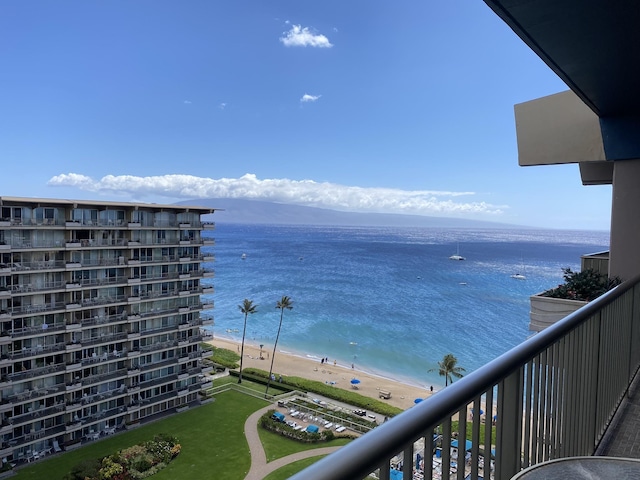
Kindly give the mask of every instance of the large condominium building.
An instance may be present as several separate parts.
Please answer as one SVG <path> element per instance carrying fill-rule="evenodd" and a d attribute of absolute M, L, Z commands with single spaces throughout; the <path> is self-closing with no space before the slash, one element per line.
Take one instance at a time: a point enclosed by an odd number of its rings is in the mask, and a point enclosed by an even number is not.
<path fill-rule="evenodd" d="M 202 375 L 212 369 L 201 362 L 212 352 L 202 351 L 199 344 L 208 335 L 200 328 L 213 322 L 213 318 L 200 313 L 214 306 L 200 297 L 214 290 L 204 279 L 214 276 L 212 270 L 203 269 L 203 262 L 211 262 L 213 239 L 202 236 L 202 230 L 212 229 L 214 224 L 201 222 L 201 215 L 213 213 L 213 209 L 168 205 L 0 197 L 0 458 L 14 462 L 30 460 L 45 452 L 72 447 L 123 428 L 134 426 L 155 415 L 180 410 L 199 401 L 200 392 L 209 386 Z"/>

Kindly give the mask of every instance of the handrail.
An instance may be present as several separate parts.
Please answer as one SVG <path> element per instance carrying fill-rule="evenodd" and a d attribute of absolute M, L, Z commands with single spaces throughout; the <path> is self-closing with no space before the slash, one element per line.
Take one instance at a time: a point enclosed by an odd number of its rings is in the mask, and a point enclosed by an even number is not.
<path fill-rule="evenodd" d="M 377 470 L 380 480 L 389 480 L 391 460 L 401 455 L 413 457 L 415 441 L 423 439 L 426 459 L 424 477 L 430 478 L 432 466 L 429 453 L 434 447 L 433 434 L 438 426 L 443 429 L 442 444 L 447 447 L 452 438 L 451 425 L 453 415 L 459 415 L 460 438 L 466 438 L 466 429 L 470 428 L 473 447 L 470 452 L 471 478 L 481 477 L 479 464 L 491 469 L 494 462 L 484 458 L 478 444 L 491 445 L 491 429 L 495 430 L 495 470 L 483 478 L 508 479 L 524 467 L 549 459 L 580 454 L 587 455 L 593 454 L 638 369 L 640 360 L 630 344 L 640 337 L 637 325 L 640 315 L 634 305 L 640 306 L 640 276 L 622 284 L 451 385 L 339 450 L 308 467 L 291 478 L 295 480 L 353 479 L 364 478 Z M 469 405 L 479 411 L 483 398 L 488 411 L 485 420 L 476 415 L 469 424 L 465 423 Z M 448 468 L 442 468 L 442 479 L 465 477 L 465 469 L 452 474 Z M 448 447 L 442 448 L 442 465 L 449 465 L 451 458 Z M 412 478 L 411 458 L 405 462 L 404 479 Z M 497 413 L 496 426 L 492 426 L 492 416 L 494 405 Z M 627 368 L 618 375 L 611 375 L 611 370 Z M 480 423 L 486 427 L 484 437 L 480 437 Z"/>

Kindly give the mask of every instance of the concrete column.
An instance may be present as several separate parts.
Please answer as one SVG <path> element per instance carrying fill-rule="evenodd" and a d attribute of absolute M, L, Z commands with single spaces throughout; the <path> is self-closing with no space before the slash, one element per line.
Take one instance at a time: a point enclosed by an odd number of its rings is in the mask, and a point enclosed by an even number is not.
<path fill-rule="evenodd" d="M 640 270 L 640 159 L 615 161 L 613 175 L 610 253 L 609 276 L 619 276 L 622 280 L 628 280 L 634 277 Z"/>

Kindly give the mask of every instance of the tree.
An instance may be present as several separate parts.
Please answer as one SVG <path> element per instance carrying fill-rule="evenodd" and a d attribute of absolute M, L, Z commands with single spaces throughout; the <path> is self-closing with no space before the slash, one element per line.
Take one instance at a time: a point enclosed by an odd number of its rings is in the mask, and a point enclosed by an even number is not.
<path fill-rule="evenodd" d="M 453 377 L 458 378 L 463 378 L 463 372 L 467 371 L 464 368 L 457 365 L 458 360 L 453 354 L 449 353 L 443 356 L 443 360 L 438 362 L 438 371 L 439 375 L 445 377 L 445 386 L 448 386 L 449 383 L 453 383 Z M 437 370 L 435 368 L 429 370 L 430 372 Z"/>
<path fill-rule="evenodd" d="M 247 318 L 249 314 L 253 314 L 257 312 L 257 305 L 254 305 L 252 301 L 248 299 L 244 299 L 242 304 L 237 306 L 244 316 L 244 323 L 242 340 L 241 347 L 240 370 L 239 372 L 238 383 L 242 383 L 242 370 L 243 366 L 245 335 L 246 334 Z"/>
<path fill-rule="evenodd" d="M 286 309 L 291 310 L 293 307 L 293 301 L 287 296 L 283 296 L 276 304 L 276 309 L 279 309 L 281 312 L 279 326 L 273 349 L 269 374 L 267 385 L 265 392 L 265 399 L 267 396 L 269 387 L 272 379 L 273 365 L 275 356 L 276 348 L 278 341 L 281 329 L 284 311 Z"/>

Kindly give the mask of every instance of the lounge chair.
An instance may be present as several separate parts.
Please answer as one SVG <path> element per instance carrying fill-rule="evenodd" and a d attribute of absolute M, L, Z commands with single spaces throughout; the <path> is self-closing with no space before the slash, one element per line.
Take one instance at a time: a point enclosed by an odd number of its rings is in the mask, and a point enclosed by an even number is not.
<path fill-rule="evenodd" d="M 54 451 L 57 453 L 57 452 L 61 452 L 62 450 L 59 445 L 57 440 L 54 440 L 52 443 Z"/>

